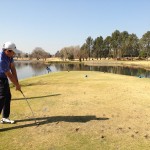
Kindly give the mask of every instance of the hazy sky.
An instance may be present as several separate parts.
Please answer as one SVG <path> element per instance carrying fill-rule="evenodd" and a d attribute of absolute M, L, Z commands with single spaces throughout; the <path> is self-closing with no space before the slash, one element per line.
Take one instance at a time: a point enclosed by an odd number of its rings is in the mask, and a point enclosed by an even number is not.
<path fill-rule="evenodd" d="M 99 36 L 106 38 L 106 36 L 110 36 L 116 29 L 120 31 L 127 31 L 130 33 L 134 33 L 140 38 L 148 31 L 150 31 L 150 0 L 0 0 L 0 46 L 2 47 L 3 43 L 7 41 L 13 41 L 16 45 L 18 49 L 24 52 L 31 53 L 35 47 L 42 47 L 46 51 L 54 55 L 57 51 L 66 46 L 71 46 L 82 45 L 85 41 L 88 36 L 90 36 L 94 39 Z"/>

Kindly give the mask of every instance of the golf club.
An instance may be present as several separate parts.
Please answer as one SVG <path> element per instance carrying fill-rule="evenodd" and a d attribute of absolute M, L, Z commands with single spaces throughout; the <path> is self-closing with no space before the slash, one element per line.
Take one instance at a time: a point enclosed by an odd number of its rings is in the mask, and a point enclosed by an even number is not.
<path fill-rule="evenodd" d="M 20 91 L 25 99 L 30 109 L 35 120 L 35 124 L 38 125 L 40 124 L 37 122 L 32 109 L 27 99 L 22 91 L 20 89 Z"/>

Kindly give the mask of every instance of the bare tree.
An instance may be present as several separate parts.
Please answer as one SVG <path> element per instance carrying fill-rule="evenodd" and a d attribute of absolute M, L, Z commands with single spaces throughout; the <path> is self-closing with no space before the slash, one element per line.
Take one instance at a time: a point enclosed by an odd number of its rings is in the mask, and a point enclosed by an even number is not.
<path fill-rule="evenodd" d="M 40 47 L 37 47 L 32 51 L 31 56 L 32 58 L 36 58 L 37 60 L 42 59 L 46 60 L 46 58 L 50 57 L 50 54 L 44 50 Z"/>
<path fill-rule="evenodd" d="M 61 58 L 62 59 L 67 60 L 65 59 L 73 60 L 79 58 L 79 54 L 80 48 L 79 46 L 71 46 L 69 47 L 65 47 L 61 49 L 59 54 Z"/>

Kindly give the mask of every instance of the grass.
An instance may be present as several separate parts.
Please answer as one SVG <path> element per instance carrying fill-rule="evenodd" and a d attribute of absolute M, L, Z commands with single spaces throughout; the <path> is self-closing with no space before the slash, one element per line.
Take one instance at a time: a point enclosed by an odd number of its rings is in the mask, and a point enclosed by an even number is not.
<path fill-rule="evenodd" d="M 23 150 L 29 149 L 34 150 L 36 149 L 41 150 L 78 150 L 76 149 L 85 150 L 117 150 L 115 149 L 124 150 L 150 150 L 150 102 L 149 98 L 150 92 L 150 79 L 119 75 L 106 73 L 77 71 L 71 72 L 65 72 L 58 72 L 31 78 L 20 81 L 22 86 L 22 90 L 27 98 L 33 110 L 37 120 L 41 124 L 37 127 L 34 123 L 34 119 L 28 106 L 21 93 L 12 88 L 11 89 L 12 93 L 11 114 L 10 118 L 17 120 L 16 124 L 0 124 L 0 149 Z"/>
<path fill-rule="evenodd" d="M 107 60 L 101 59 L 103 60 L 95 60 L 85 61 L 84 64 L 92 66 L 126 66 L 136 68 L 143 68 L 147 70 L 150 70 L 150 61 L 145 60 L 139 61 L 140 60 L 129 61 L 125 61 L 111 60 Z"/>

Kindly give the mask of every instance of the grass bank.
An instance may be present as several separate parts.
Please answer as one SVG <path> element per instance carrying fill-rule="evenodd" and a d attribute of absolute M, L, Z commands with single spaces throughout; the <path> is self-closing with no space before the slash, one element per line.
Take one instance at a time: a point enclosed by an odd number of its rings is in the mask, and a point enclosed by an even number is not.
<path fill-rule="evenodd" d="M 22 95 L 13 88 L 11 89 L 12 93 L 12 103 L 11 118 L 17 120 L 16 124 L 9 125 L 7 124 L 0 124 L 0 149 L 15 150 L 24 150 L 28 149 L 33 150 L 80 150 L 117 150 L 115 149 L 124 150 L 149 150 L 150 146 L 150 97 L 149 99 L 150 91 L 150 79 L 146 78 L 140 78 L 107 73 L 93 72 L 76 71 L 72 72 L 58 72 L 31 78 L 21 81 L 22 90 L 28 99 L 31 106 L 35 114 L 37 120 L 40 124 L 37 128 L 34 123 L 34 119 L 27 104 Z"/>
<path fill-rule="evenodd" d="M 111 60 L 93 60 L 95 61 L 89 60 L 91 61 L 85 61 L 84 64 L 92 66 L 126 66 L 136 68 L 143 68 L 147 70 L 150 70 L 150 61 L 143 60 L 139 61 L 135 60 L 136 61 L 125 61 Z"/>
<path fill-rule="evenodd" d="M 150 61 L 144 60 L 137 60 L 131 61 L 127 60 L 123 61 L 115 60 L 112 59 L 108 60 L 104 59 L 100 60 L 93 59 L 95 60 L 85 60 L 80 62 L 78 59 L 73 61 L 69 60 L 63 61 L 62 59 L 58 58 L 48 58 L 45 60 L 42 59 L 38 60 L 34 59 L 30 60 L 26 58 L 17 58 L 19 59 L 15 59 L 15 61 L 25 61 L 40 62 L 47 64 L 56 63 L 64 63 L 68 64 L 79 63 L 84 63 L 85 65 L 96 66 L 125 66 L 137 68 L 143 68 L 147 70 L 150 70 Z"/>

